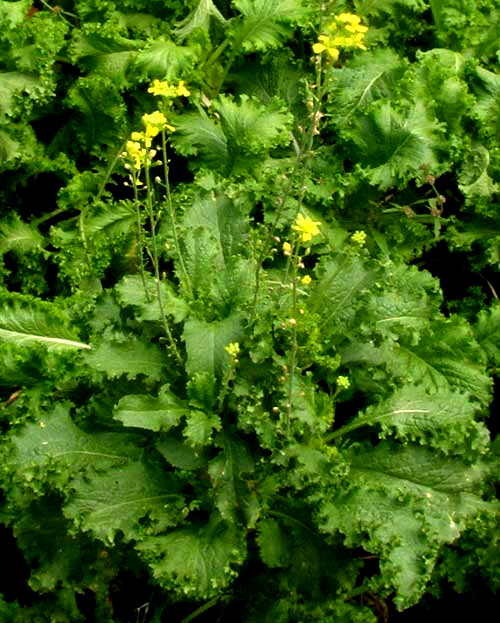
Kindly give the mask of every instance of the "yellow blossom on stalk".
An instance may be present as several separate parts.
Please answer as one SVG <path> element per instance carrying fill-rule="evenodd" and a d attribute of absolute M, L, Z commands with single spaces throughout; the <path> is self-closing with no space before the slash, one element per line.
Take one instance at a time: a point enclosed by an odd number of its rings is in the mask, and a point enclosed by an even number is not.
<path fill-rule="evenodd" d="M 319 35 L 317 43 L 313 44 L 312 48 L 315 54 L 320 54 L 326 51 L 333 61 L 337 61 L 339 57 L 339 50 L 329 36 L 325 35 Z"/>
<path fill-rule="evenodd" d="M 167 80 L 161 81 L 156 78 L 153 82 L 152 86 L 148 88 L 148 92 L 156 96 L 161 96 L 169 98 L 174 98 L 178 96 L 184 96 L 186 97 L 190 95 L 189 91 L 186 87 L 184 81 L 179 81 L 178 86 L 170 85 Z"/>
<path fill-rule="evenodd" d="M 143 115 L 142 120 L 145 126 L 145 133 L 147 137 L 155 137 L 158 133 L 164 129 L 166 129 L 172 132 L 175 131 L 175 128 L 167 123 L 167 120 L 164 114 L 159 111 L 155 111 L 152 113 Z"/>
<path fill-rule="evenodd" d="M 282 246 L 282 249 L 285 256 L 291 256 L 292 252 L 292 247 L 290 243 L 288 242 L 284 242 Z"/>
<path fill-rule="evenodd" d="M 357 230 L 352 234 L 351 238 L 352 242 L 360 246 L 360 247 L 364 246 L 366 242 L 367 236 L 366 232 L 365 232 L 361 230 Z"/>
<path fill-rule="evenodd" d="M 236 359 L 238 356 L 240 352 L 240 347 L 238 342 L 231 342 L 225 347 L 225 351 L 229 354 L 231 358 Z"/>
<path fill-rule="evenodd" d="M 183 96 L 187 97 L 190 95 L 190 91 L 186 88 L 185 83 L 185 82 L 181 80 L 176 88 L 177 94 L 179 96 Z"/>
<path fill-rule="evenodd" d="M 344 390 L 349 388 L 351 383 L 350 382 L 349 378 L 345 376 L 339 376 L 336 381 L 337 387 L 340 390 Z"/>
<path fill-rule="evenodd" d="M 339 48 L 357 48 L 365 50 L 367 49 L 364 43 L 364 37 L 368 27 L 361 24 L 361 18 L 357 15 L 349 13 L 341 13 L 331 22 L 327 25 L 326 30 L 329 34 L 327 35 L 323 34 L 318 37 L 318 43 L 313 45 L 313 50 L 317 53 L 331 50 L 330 55 L 337 61 Z M 336 55 L 333 51 L 336 50 Z"/>
<path fill-rule="evenodd" d="M 361 18 L 357 15 L 349 13 L 343 13 L 338 15 L 335 19 L 339 22 L 343 23 L 345 29 L 352 33 L 364 33 L 368 30 L 367 26 L 361 25 Z"/>
<path fill-rule="evenodd" d="M 311 240 L 313 236 L 317 235 L 319 231 L 320 222 L 313 221 L 310 217 L 305 217 L 303 214 L 299 213 L 292 228 L 294 230 L 300 234 L 301 240 L 303 242 L 307 242 Z"/>
<path fill-rule="evenodd" d="M 136 171 L 140 171 L 141 167 L 144 162 L 146 154 L 146 149 L 138 142 L 133 140 L 129 140 L 126 144 L 126 150 L 122 154 L 123 157 L 128 157 L 132 162 L 133 166 Z"/>
<path fill-rule="evenodd" d="M 312 282 L 312 278 L 308 275 L 304 275 L 301 280 L 301 284 L 304 285 L 308 285 Z"/>

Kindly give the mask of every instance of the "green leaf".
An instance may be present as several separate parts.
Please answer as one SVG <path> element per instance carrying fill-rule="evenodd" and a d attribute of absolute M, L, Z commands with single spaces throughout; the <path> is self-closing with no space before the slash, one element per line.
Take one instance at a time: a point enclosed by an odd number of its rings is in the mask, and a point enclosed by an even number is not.
<path fill-rule="evenodd" d="M 245 16 L 236 31 L 236 37 L 241 40 L 243 48 L 246 52 L 257 51 L 262 51 L 282 45 L 284 39 L 292 34 L 292 24 L 305 19 L 312 13 L 311 9 L 302 4 L 301 0 L 234 0 L 233 5 Z"/>
<path fill-rule="evenodd" d="M 43 84 L 39 78 L 30 74 L 18 72 L 0 72 L 0 115 L 12 115 L 15 109 L 15 97 L 23 94 L 36 97 L 37 93 L 44 93 L 44 89 Z"/>
<path fill-rule="evenodd" d="M 161 321 L 161 316 L 160 309 L 157 297 L 157 285 L 153 276 L 146 274 L 143 281 L 139 275 L 125 275 L 122 279 L 115 287 L 119 302 L 123 305 L 130 305 L 136 309 L 136 319 L 143 321 Z M 186 317 L 188 310 L 188 306 L 184 299 L 178 297 L 173 293 L 172 288 L 166 281 L 161 281 L 160 286 L 161 298 L 165 314 L 173 317 L 174 322 L 181 322 Z"/>
<path fill-rule="evenodd" d="M 114 419 L 121 421 L 125 426 L 145 429 L 155 431 L 166 431 L 178 425 L 182 417 L 189 414 L 189 409 L 186 403 L 178 399 L 173 393 L 169 391 L 168 386 L 163 386 L 160 390 L 157 397 L 146 395 L 127 395 L 120 399 L 114 410 Z"/>
<path fill-rule="evenodd" d="M 290 561 L 290 542 L 287 534 L 283 528 L 280 522 L 272 518 L 266 518 L 258 521 L 258 531 L 257 542 L 259 546 L 259 553 L 262 560 L 268 567 L 272 568 L 287 567 Z"/>
<path fill-rule="evenodd" d="M 210 323 L 196 318 L 188 318 L 184 325 L 183 339 L 186 345 L 187 357 L 186 368 L 189 375 L 193 376 L 197 373 L 206 374 L 214 380 L 221 377 L 223 372 L 223 365 L 227 357 L 225 347 L 232 342 L 238 342 L 241 337 L 241 319 L 239 314 L 234 314 L 222 320 Z"/>
<path fill-rule="evenodd" d="M 0 254 L 12 251 L 20 255 L 39 250 L 43 247 L 43 237 L 36 226 L 28 224 L 21 220 L 19 216 L 15 215 L 8 221 L 0 224 Z"/>
<path fill-rule="evenodd" d="M 171 434 L 170 434 L 156 443 L 155 447 L 170 464 L 180 469 L 187 470 L 194 470 L 206 465 L 207 459 L 205 455 Z"/>
<path fill-rule="evenodd" d="M 9 305 L 5 305 L 0 310 L 0 339 L 20 345 L 42 344 L 49 349 L 91 349 L 89 345 L 79 341 L 69 324 L 69 319 L 64 312 L 53 305 L 39 301 L 30 308 L 16 301 Z"/>
<path fill-rule="evenodd" d="M 160 39 L 152 42 L 135 56 L 135 62 L 137 66 L 142 72 L 143 76 L 151 78 L 159 78 L 173 81 L 184 78 L 191 71 L 196 59 L 196 52 L 188 46 L 178 46 L 174 42 Z"/>
<path fill-rule="evenodd" d="M 212 0 L 199 0 L 198 4 L 186 18 L 180 22 L 175 30 L 175 34 L 181 42 L 199 27 L 207 31 L 209 31 L 211 19 L 214 19 L 223 25 L 227 22 L 224 17 L 220 12 Z"/>
<path fill-rule="evenodd" d="M 381 427 L 381 438 L 393 435 L 403 442 L 418 442 L 440 450 L 445 453 L 465 455 L 469 452 L 484 453 L 488 447 L 489 435 L 485 426 L 475 420 L 477 406 L 469 401 L 466 396 L 449 391 L 439 391 L 429 396 L 421 387 L 405 386 L 395 392 L 387 399 L 376 405 L 368 407 L 363 413 L 356 416 L 353 420 L 330 435 L 331 439 L 341 437 L 361 427 L 369 426 Z"/>
<path fill-rule="evenodd" d="M 222 450 L 218 456 L 210 461 L 208 470 L 212 482 L 214 502 L 222 517 L 226 521 L 238 524 L 243 520 L 244 524 L 250 529 L 254 528 L 260 512 L 260 506 L 255 493 L 251 489 L 249 485 L 254 469 L 252 457 L 248 449 L 240 438 L 222 433 L 216 442 L 222 445 Z"/>
<path fill-rule="evenodd" d="M 12 459 L 12 464 L 15 468 L 15 473 L 29 482 L 33 477 L 35 468 L 43 468 L 44 472 L 38 475 L 42 478 L 47 478 L 47 467 L 55 468 L 63 478 L 74 478 L 80 470 L 92 467 L 96 469 L 105 469 L 113 465 L 126 464 L 141 455 L 141 448 L 136 444 L 137 438 L 131 435 L 116 433 L 86 433 L 73 423 L 69 413 L 70 403 L 58 403 L 52 410 L 33 423 L 27 425 L 11 437 L 16 451 Z"/>
<path fill-rule="evenodd" d="M 172 487 L 173 481 L 163 472 L 148 468 L 140 462 L 134 462 L 127 465 L 115 467 L 103 473 L 93 473 L 73 483 L 74 493 L 69 502 L 64 508 L 65 515 L 73 520 L 78 528 L 83 531 L 91 531 L 95 537 L 112 544 L 117 533 L 121 531 L 125 540 L 138 540 L 147 535 L 155 534 L 177 525 L 182 519 L 183 497 Z"/>
<path fill-rule="evenodd" d="M 500 307 L 497 303 L 492 305 L 489 309 L 482 309 L 478 316 L 475 334 L 480 345 L 488 357 L 490 365 L 498 369 L 500 368 Z"/>
<path fill-rule="evenodd" d="M 441 140 L 439 126 L 429 118 L 423 104 L 419 101 L 409 113 L 402 114 L 393 109 L 390 102 L 384 101 L 375 105 L 369 114 L 358 118 L 350 135 L 359 151 L 361 161 L 366 168 L 366 174 L 371 183 L 383 189 L 404 183 L 418 176 L 421 166 L 425 165 L 434 172 L 439 171 L 439 163 L 435 151 Z"/>
<path fill-rule="evenodd" d="M 221 419 L 216 414 L 203 412 L 203 411 L 193 409 L 189 412 L 183 434 L 187 441 L 193 449 L 197 450 L 212 443 L 212 437 L 214 430 L 221 430 Z"/>
<path fill-rule="evenodd" d="M 204 110 L 197 114 L 183 115 L 176 120 L 177 130 L 172 139 L 175 149 L 184 155 L 199 154 L 202 163 L 210 168 L 215 168 L 225 174 L 240 174 L 248 171 L 250 166 L 257 166 L 266 152 L 275 147 L 288 145 L 291 139 L 289 129 L 292 117 L 282 110 L 280 105 L 273 103 L 267 107 L 245 95 L 241 95 L 238 101 L 234 101 L 230 96 L 221 95 L 212 102 L 212 107 L 217 115 L 217 121 L 211 119 Z"/>
<path fill-rule="evenodd" d="M 0 22 L 4 28 L 13 28 L 20 25 L 26 18 L 27 13 L 31 4 L 31 0 L 16 0 L 14 1 L 4 1 L 0 2 Z"/>
<path fill-rule="evenodd" d="M 130 380 L 142 375 L 157 381 L 161 379 L 162 371 L 166 363 L 166 355 L 158 345 L 142 341 L 138 337 L 130 335 L 125 342 L 104 341 L 95 347 L 85 358 L 85 362 L 99 373 L 104 373 L 109 379 L 115 379 L 124 375 Z"/>
<path fill-rule="evenodd" d="M 213 517 L 207 525 L 175 530 L 167 535 L 143 540 L 137 545 L 137 549 L 142 557 L 150 566 L 153 576 L 162 588 L 172 591 L 184 599 L 197 600 L 207 600 L 217 595 L 229 586 L 238 574 L 237 569 L 243 562 L 246 556 L 246 550 L 244 533 L 232 526 L 228 526 Z"/>
<path fill-rule="evenodd" d="M 352 448 L 350 469 L 347 486 L 344 490 L 323 499 L 320 512 L 320 527 L 329 534 L 344 533 L 347 547 L 361 546 L 366 550 L 379 556 L 383 581 L 388 588 L 393 587 L 396 591 L 395 603 L 399 611 L 415 604 L 424 593 L 443 545 L 454 543 L 469 526 L 481 521 L 483 516 L 493 518 L 500 510 L 498 502 L 484 502 L 478 494 L 480 481 L 484 478 L 485 468 L 480 465 L 466 465 L 458 460 L 444 457 L 428 449 L 412 445 L 402 446 L 387 442 L 383 442 L 371 449 Z"/>

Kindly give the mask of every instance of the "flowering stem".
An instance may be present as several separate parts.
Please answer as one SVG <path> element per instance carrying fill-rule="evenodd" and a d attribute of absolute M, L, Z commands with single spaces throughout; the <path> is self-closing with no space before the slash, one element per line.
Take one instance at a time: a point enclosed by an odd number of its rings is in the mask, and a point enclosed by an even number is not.
<path fill-rule="evenodd" d="M 149 167 L 147 160 L 148 156 L 146 156 L 145 169 L 145 173 L 147 192 L 147 211 L 149 216 L 152 242 L 153 263 L 154 267 L 156 288 L 159 307 L 165 333 L 167 337 L 171 349 L 179 363 L 182 363 L 182 358 L 176 345 L 165 315 L 161 293 L 161 285 L 159 269 L 159 262 L 156 235 L 156 224 L 152 200 L 152 194 Z"/>
<path fill-rule="evenodd" d="M 137 179 L 135 169 L 132 168 L 131 171 L 134 194 L 134 203 L 136 210 L 137 239 L 139 263 L 141 279 L 145 293 L 146 301 L 150 303 L 150 298 L 145 279 L 145 268 L 143 254 L 144 245 L 143 240 L 143 231 L 140 206 L 140 202 L 138 194 L 137 183 Z"/>
<path fill-rule="evenodd" d="M 186 267 L 180 245 L 177 231 L 177 227 L 170 188 L 169 177 L 169 168 L 167 155 L 165 130 L 162 130 L 162 151 L 164 170 L 164 175 L 167 207 L 171 224 L 172 233 L 182 275 L 183 285 L 190 298 L 193 298 L 191 282 Z"/>

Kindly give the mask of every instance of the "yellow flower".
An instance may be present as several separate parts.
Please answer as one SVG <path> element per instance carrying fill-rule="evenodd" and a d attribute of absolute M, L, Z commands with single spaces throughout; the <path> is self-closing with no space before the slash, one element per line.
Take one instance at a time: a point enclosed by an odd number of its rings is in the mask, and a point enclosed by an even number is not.
<path fill-rule="evenodd" d="M 185 82 L 181 80 L 176 88 L 177 95 L 182 96 L 188 97 L 190 95 L 190 91 L 186 88 L 185 83 Z"/>
<path fill-rule="evenodd" d="M 282 246 L 282 249 L 285 256 L 291 256 L 292 252 L 292 247 L 290 243 L 288 242 L 284 242 Z"/>
<path fill-rule="evenodd" d="M 146 154 L 146 149 L 138 142 L 133 140 L 129 140 L 126 144 L 126 151 L 122 155 L 129 158 L 131 160 L 136 171 L 139 171 L 144 161 Z"/>
<path fill-rule="evenodd" d="M 312 48 L 315 54 L 319 54 L 326 51 L 333 61 L 337 61 L 339 57 L 339 51 L 330 38 L 326 35 L 319 35 L 317 43 L 313 44 Z"/>
<path fill-rule="evenodd" d="M 166 129 L 172 132 L 176 130 L 172 125 L 168 124 L 165 115 L 159 111 L 155 111 L 152 113 L 143 115 L 142 120 L 145 125 L 145 133 L 146 137 L 155 137 L 162 130 Z"/>
<path fill-rule="evenodd" d="M 357 230 L 352 234 L 351 238 L 352 242 L 360 246 L 360 247 L 364 246 L 366 242 L 367 236 L 366 232 L 365 232 L 361 230 Z"/>
<path fill-rule="evenodd" d="M 313 236 L 317 235 L 319 231 L 320 222 L 313 221 L 310 217 L 305 217 L 303 214 L 299 213 L 292 228 L 293 230 L 297 231 L 300 235 L 302 242 L 307 242 L 311 240 Z"/>
<path fill-rule="evenodd" d="M 170 85 L 167 80 L 161 81 L 156 78 L 153 82 L 152 86 L 148 88 L 148 92 L 156 96 L 161 96 L 169 98 L 174 98 L 177 96 L 184 96 L 186 97 L 190 95 L 189 91 L 186 87 L 184 81 L 179 81 L 177 86 Z"/>
<path fill-rule="evenodd" d="M 166 81 L 161 81 L 156 78 L 153 82 L 152 87 L 148 88 L 148 92 L 156 96 L 171 97 L 175 97 L 177 94 L 176 88 L 172 86 Z"/>
<path fill-rule="evenodd" d="M 358 15 L 347 13 L 343 13 L 337 16 L 336 15 L 336 20 L 343 23 L 345 29 L 352 33 L 365 33 L 368 29 L 367 27 L 360 24 L 361 19 Z"/>
<path fill-rule="evenodd" d="M 339 390 L 344 390 L 349 388 L 351 384 L 349 378 L 345 376 L 339 376 L 336 383 Z"/>
<path fill-rule="evenodd" d="M 312 282 L 312 278 L 308 275 L 304 275 L 301 280 L 302 285 L 308 285 Z"/>
<path fill-rule="evenodd" d="M 233 343 L 231 342 L 225 347 L 225 351 L 229 354 L 231 358 L 236 360 L 236 359 L 240 352 L 240 347 L 238 342 Z"/>

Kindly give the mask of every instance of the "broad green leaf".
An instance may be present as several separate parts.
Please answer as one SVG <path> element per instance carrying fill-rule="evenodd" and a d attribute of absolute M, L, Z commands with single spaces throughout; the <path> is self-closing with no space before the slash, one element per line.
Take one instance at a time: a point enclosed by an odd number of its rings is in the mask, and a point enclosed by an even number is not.
<path fill-rule="evenodd" d="M 14 139 L 4 130 L 0 130 L 0 165 L 7 163 L 13 160 L 21 155 L 21 145 L 18 141 Z"/>
<path fill-rule="evenodd" d="M 197 373 L 207 374 L 214 379 L 222 377 L 223 365 L 227 358 L 225 347 L 232 342 L 237 342 L 241 337 L 241 320 L 239 314 L 234 314 L 222 320 L 213 322 L 207 322 L 194 318 L 188 318 L 184 325 L 183 339 L 186 345 L 187 357 L 186 368 L 189 375 L 193 376 Z"/>
<path fill-rule="evenodd" d="M 31 5 L 31 0 L 22 0 L 6 1 L 4 0 L 0 2 L 0 22 L 4 27 L 13 28 L 22 23 L 26 18 L 27 13 Z"/>
<path fill-rule="evenodd" d="M 290 541 L 288 535 L 281 524 L 276 519 L 270 518 L 266 518 L 259 521 L 257 526 L 258 530 L 257 542 L 259 546 L 259 553 L 262 560 L 268 567 L 272 568 L 287 567 L 290 561 Z"/>
<path fill-rule="evenodd" d="M 330 534 L 343 533 L 347 547 L 361 546 L 366 550 L 379 556 L 382 576 L 385 585 L 396 590 L 395 604 L 401 610 L 415 604 L 424 593 L 443 545 L 454 543 L 465 530 L 484 516 L 496 517 L 500 510 L 499 503 L 483 501 L 480 496 L 480 483 L 487 470 L 479 464 L 467 465 L 456 459 L 448 458 L 426 448 L 411 445 L 401 446 L 386 441 L 371 449 L 352 448 L 350 472 L 344 490 L 322 498 L 319 519 L 321 529 Z"/>
<path fill-rule="evenodd" d="M 496 302 L 488 309 L 482 309 L 478 316 L 475 331 L 476 337 L 481 347 L 488 357 L 490 365 L 495 367 L 496 369 L 500 368 L 500 306 Z"/>
<path fill-rule="evenodd" d="M 18 72 L 0 72 L 0 115 L 7 115 L 11 114 L 14 108 L 14 99 L 16 95 L 23 94 L 28 94 L 32 95 L 37 93 L 37 90 L 43 92 L 44 88 L 40 79 L 30 74 Z"/>
<path fill-rule="evenodd" d="M 95 537 L 112 544 L 117 533 L 121 531 L 125 540 L 140 539 L 145 536 L 155 534 L 177 525 L 181 522 L 184 499 L 179 493 L 173 479 L 164 472 L 146 467 L 142 462 L 134 462 L 127 465 L 114 467 L 103 473 L 93 473 L 73 482 L 74 493 L 64 508 L 65 515 L 73 520 L 80 530 L 92 532 Z"/>
<path fill-rule="evenodd" d="M 121 398 L 114 410 L 114 419 L 121 421 L 127 427 L 141 428 L 154 431 L 166 431 L 178 425 L 182 417 L 189 415 L 189 409 L 186 403 L 177 398 L 173 393 L 169 391 L 168 386 L 164 386 L 160 390 L 157 397 L 146 395 L 128 395 Z"/>
<path fill-rule="evenodd" d="M 362 427 L 380 427 L 381 432 L 380 437 L 394 436 L 404 442 L 410 441 L 425 444 L 450 454 L 484 453 L 487 448 L 489 437 L 486 427 L 475 419 L 477 404 L 471 403 L 465 395 L 443 390 L 430 395 L 418 386 L 405 386 L 380 403 L 369 407 L 365 411 L 354 418 L 352 422 L 342 427 L 329 436 L 332 440 L 338 438 Z"/>
<path fill-rule="evenodd" d="M 253 460 L 247 446 L 237 437 L 222 433 L 217 441 L 223 448 L 217 457 L 210 461 L 208 470 L 212 483 L 214 501 L 223 519 L 229 522 L 239 524 L 242 520 L 249 529 L 254 528 L 260 512 L 260 506 L 256 494 L 249 486 L 254 470 Z"/>
<path fill-rule="evenodd" d="M 159 381 L 166 362 L 166 355 L 158 345 L 142 341 L 132 334 L 125 342 L 103 341 L 90 352 L 85 358 L 85 362 L 99 373 L 104 373 L 109 379 L 115 379 L 123 375 L 130 379 L 143 375 L 155 380 Z"/>
<path fill-rule="evenodd" d="M 358 149 L 361 161 L 366 168 L 366 174 L 371 183 L 383 189 L 406 182 L 418 176 L 421 165 L 426 165 L 430 170 L 439 171 L 439 163 L 436 153 L 436 149 L 442 140 L 440 127 L 429 118 L 423 103 L 419 101 L 409 113 L 401 114 L 392 107 L 390 102 L 385 101 L 374 105 L 370 113 L 359 117 L 349 135 Z"/>
<path fill-rule="evenodd" d="M 71 404 L 59 402 L 53 410 L 33 423 L 30 423 L 11 437 L 15 452 L 12 458 L 12 464 L 18 476 L 30 481 L 37 472 L 36 468 L 45 470 L 45 474 L 39 471 L 39 477 L 46 476 L 47 467 L 53 468 L 55 475 L 59 474 L 62 478 L 74 478 L 80 470 L 88 468 L 106 469 L 113 465 L 127 464 L 141 454 L 141 449 L 137 444 L 137 437 L 128 434 L 114 433 L 86 433 L 73 422 L 69 414 Z"/>
<path fill-rule="evenodd" d="M 168 434 L 155 444 L 156 448 L 169 463 L 175 467 L 185 470 L 193 470 L 198 469 L 206 465 L 207 461 L 207 457 L 202 452 L 198 451 L 172 434 Z"/>
<path fill-rule="evenodd" d="M 181 79 L 192 70 L 196 57 L 195 50 L 187 46 L 178 46 L 172 41 L 160 39 L 152 42 L 135 56 L 135 63 L 142 72 L 143 75 L 152 78 L 159 78 L 173 81 Z"/>
<path fill-rule="evenodd" d="M 281 45 L 284 39 L 292 33 L 291 24 L 308 17 L 311 13 L 311 9 L 306 7 L 300 0 L 235 0 L 233 4 L 243 14 L 244 18 L 236 31 L 236 36 L 242 41 L 243 49 L 248 52 L 253 51 L 261 51 Z"/>
<path fill-rule="evenodd" d="M 154 278 L 150 275 L 145 275 L 144 283 L 140 275 L 125 275 L 122 279 L 115 287 L 115 291 L 118 295 L 118 299 L 122 305 L 129 305 L 133 307 L 137 310 L 137 319 L 145 321 L 161 321 L 161 315 L 157 295 L 157 285 Z M 185 300 L 175 295 L 169 283 L 162 281 L 160 284 L 161 297 L 164 311 L 167 316 L 173 317 L 174 322 L 181 322 L 186 317 L 188 310 L 188 306 Z"/>
<path fill-rule="evenodd" d="M 213 19 L 223 25 L 226 21 L 224 17 L 214 3 L 213 0 L 199 0 L 198 4 L 186 18 L 180 22 L 175 30 L 175 34 L 181 42 L 199 27 L 207 31 L 209 31 L 211 19 Z"/>
<path fill-rule="evenodd" d="M 24 345 L 41 344 L 50 349 L 91 349 L 89 345 L 79 341 L 69 324 L 69 319 L 63 311 L 48 303 L 38 302 L 31 307 L 16 302 L 9 305 L 4 304 L 0 311 L 0 339 L 15 343 L 20 346 Z"/>
<path fill-rule="evenodd" d="M 0 254 L 12 251 L 21 255 L 32 251 L 42 249 L 44 240 L 37 227 L 24 222 L 16 215 L 10 220 L 0 224 Z"/>
<path fill-rule="evenodd" d="M 228 588 L 238 574 L 237 570 L 246 558 L 245 534 L 233 526 L 229 526 L 213 517 L 206 526 L 196 526 L 175 530 L 164 536 L 144 539 L 136 548 L 141 556 L 150 567 L 154 578 L 164 589 L 172 591 L 183 598 L 193 600 L 207 600 L 219 594 L 223 590 Z"/>
<path fill-rule="evenodd" d="M 220 417 L 212 413 L 206 413 L 200 410 L 191 409 L 189 415 L 186 419 L 186 424 L 183 431 L 184 436 L 191 447 L 197 450 L 201 447 L 211 444 L 214 431 L 220 430 L 222 425 Z"/>

